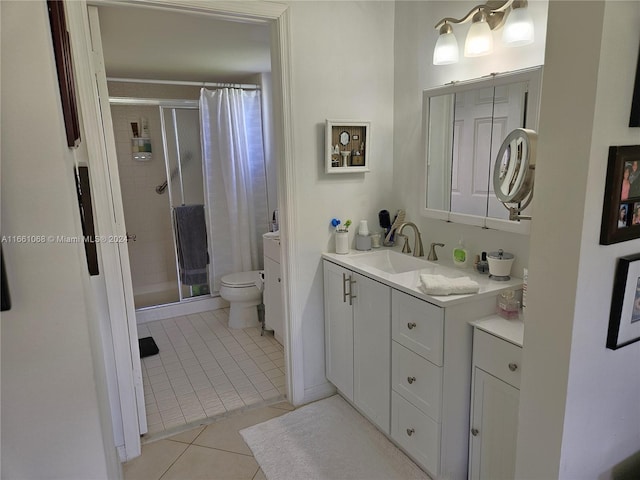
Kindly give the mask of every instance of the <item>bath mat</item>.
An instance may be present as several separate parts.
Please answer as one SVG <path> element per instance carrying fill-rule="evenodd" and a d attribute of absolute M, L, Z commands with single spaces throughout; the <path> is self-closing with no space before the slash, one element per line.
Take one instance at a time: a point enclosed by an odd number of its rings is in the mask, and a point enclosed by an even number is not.
<path fill-rule="evenodd" d="M 414 479 L 429 480 L 429 476 L 420 469 L 367 420 L 339 396 L 335 395 L 260 424 L 241 430 L 240 433 L 250 448 L 268 480 L 312 479 L 317 480 L 397 480 Z"/>
<path fill-rule="evenodd" d="M 140 358 L 142 358 L 158 354 L 159 353 L 159 349 L 156 344 L 152 337 L 139 338 L 139 344 Z"/>

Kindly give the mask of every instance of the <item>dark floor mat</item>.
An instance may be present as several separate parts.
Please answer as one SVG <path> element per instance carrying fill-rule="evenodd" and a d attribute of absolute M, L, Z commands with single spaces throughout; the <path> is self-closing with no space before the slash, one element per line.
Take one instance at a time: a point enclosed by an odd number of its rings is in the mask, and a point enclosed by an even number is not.
<path fill-rule="evenodd" d="M 140 338 L 139 341 L 140 358 L 142 358 L 158 354 L 159 353 L 159 349 L 152 337 L 146 337 L 144 338 Z"/>

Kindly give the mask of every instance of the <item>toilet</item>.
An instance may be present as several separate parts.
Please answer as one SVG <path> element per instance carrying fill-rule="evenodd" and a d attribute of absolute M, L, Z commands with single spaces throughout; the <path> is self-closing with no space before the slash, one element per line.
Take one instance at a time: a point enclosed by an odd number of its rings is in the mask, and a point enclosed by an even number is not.
<path fill-rule="evenodd" d="M 230 306 L 229 319 L 229 328 L 234 328 L 238 329 L 259 326 L 259 319 L 257 306 L 261 304 L 262 300 L 262 296 L 264 273 L 263 271 L 250 271 L 225 275 L 221 279 L 220 296 L 229 302 Z"/>

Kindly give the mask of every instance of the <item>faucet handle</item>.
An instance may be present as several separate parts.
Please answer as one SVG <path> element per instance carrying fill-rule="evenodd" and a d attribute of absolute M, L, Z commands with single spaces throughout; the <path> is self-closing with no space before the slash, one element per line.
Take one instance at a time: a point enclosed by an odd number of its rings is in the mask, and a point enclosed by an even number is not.
<path fill-rule="evenodd" d="M 404 240 L 402 251 L 402 253 L 411 253 L 411 249 L 410 249 L 408 240 L 408 236 L 400 234 L 397 234 L 398 237 L 402 237 Z"/>
<path fill-rule="evenodd" d="M 433 261 L 437 261 L 438 259 L 435 249 L 436 246 L 443 247 L 446 245 L 442 243 L 433 242 L 435 243 L 431 243 L 430 250 L 428 257 L 428 260 Z"/>

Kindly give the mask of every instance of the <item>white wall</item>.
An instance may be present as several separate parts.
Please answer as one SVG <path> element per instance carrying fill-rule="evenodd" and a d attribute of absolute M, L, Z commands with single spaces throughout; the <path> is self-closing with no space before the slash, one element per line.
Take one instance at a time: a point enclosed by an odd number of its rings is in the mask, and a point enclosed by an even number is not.
<path fill-rule="evenodd" d="M 471 256 L 484 251 L 493 251 L 500 248 L 515 254 L 516 258 L 513 268 L 514 275 L 520 276 L 529 256 L 529 240 L 527 236 L 455 224 L 420 217 L 420 208 L 424 201 L 421 197 L 424 162 L 422 127 L 422 94 L 423 90 L 450 82 L 482 77 L 493 72 L 505 72 L 544 64 L 546 18 L 548 2 L 544 0 L 529 1 L 529 9 L 535 25 L 536 35 L 534 43 L 523 47 L 511 48 L 503 46 L 499 39 L 500 30 L 494 33 L 494 53 L 486 57 L 466 58 L 462 55 L 457 65 L 433 66 L 432 61 L 433 50 L 439 33 L 434 27 L 443 17 L 461 17 L 479 3 L 471 1 L 397 1 L 395 9 L 395 50 L 394 149 L 394 191 L 398 196 L 398 207 L 407 210 L 407 217 L 419 225 L 426 248 L 432 242 L 446 243 L 439 256 L 444 261 L 450 261 L 452 251 L 462 236 Z M 460 46 L 464 43 L 469 24 L 453 27 Z"/>
<path fill-rule="evenodd" d="M 393 32 L 394 6 L 392 2 L 332 2 L 291 2 L 292 90 L 295 168 L 296 201 L 294 205 L 297 228 L 297 258 L 291 259 L 299 272 L 297 310 L 301 312 L 304 344 L 305 401 L 310 400 L 327 387 L 324 370 L 324 341 L 323 290 L 320 252 L 334 250 L 330 220 L 334 217 L 352 220 L 356 226 L 359 220 L 366 219 L 371 227 L 378 225 L 377 211 L 392 208 L 393 144 Z M 370 138 L 371 172 L 341 175 L 326 175 L 324 169 L 324 123 L 326 119 L 356 119 L 372 121 L 372 134 Z M 352 227 L 350 234 L 352 240 L 355 231 Z"/>
<path fill-rule="evenodd" d="M 84 300 L 89 280 L 83 245 L 58 243 L 24 244 L 4 243 L 3 247 L 13 305 L 11 310 L 2 314 L 2 478 L 117 478 L 120 474 L 110 426 L 101 408 L 107 405 L 102 354 L 93 317 L 94 306 Z M 4 2 L 0 3 L 2 40 L 2 235 L 82 235 L 73 173 L 73 155 L 66 145 L 55 66 L 53 57 L 46 2 Z"/>
<path fill-rule="evenodd" d="M 529 303 L 526 320 L 516 478 L 563 478 L 570 479 L 609 478 L 614 466 L 640 448 L 640 373 L 640 342 L 615 351 L 605 349 L 614 274 L 618 257 L 639 251 L 640 239 L 608 246 L 599 246 L 599 237 L 609 145 L 640 145 L 640 130 L 627 128 L 638 52 L 638 32 L 640 28 L 640 2 L 580 2 L 551 2 L 550 6 L 536 181 L 536 216 L 532 225 L 531 256 Z M 581 11 L 579 28 L 567 29 L 576 11 Z"/>

